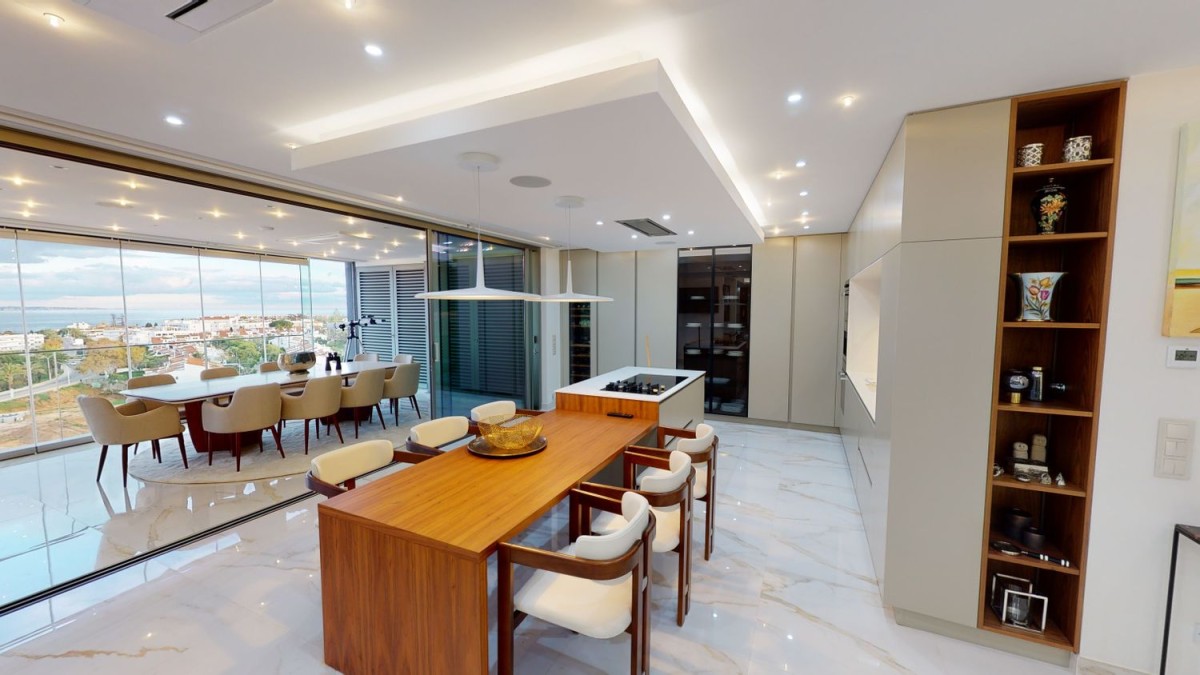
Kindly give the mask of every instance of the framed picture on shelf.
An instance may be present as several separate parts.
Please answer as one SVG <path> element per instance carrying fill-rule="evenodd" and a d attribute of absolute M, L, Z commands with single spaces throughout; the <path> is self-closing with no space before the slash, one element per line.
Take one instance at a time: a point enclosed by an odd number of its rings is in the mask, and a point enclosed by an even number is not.
<path fill-rule="evenodd" d="M 1003 606 L 1001 616 L 1001 623 L 1007 626 L 1036 633 L 1044 633 L 1047 624 L 1048 606 L 1048 597 L 1032 593 L 1010 589 L 1005 589 L 1002 598 Z"/>

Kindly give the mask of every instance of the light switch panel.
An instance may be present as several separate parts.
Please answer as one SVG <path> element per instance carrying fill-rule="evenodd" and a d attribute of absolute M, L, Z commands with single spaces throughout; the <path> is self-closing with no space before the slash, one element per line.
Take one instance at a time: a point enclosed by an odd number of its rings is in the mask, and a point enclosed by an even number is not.
<path fill-rule="evenodd" d="M 1194 420 L 1170 419 L 1159 419 L 1155 468 L 1155 476 L 1167 478 L 1186 479 L 1190 478 L 1191 462 L 1194 447 L 1195 425 Z"/>
<path fill-rule="evenodd" d="M 1200 348 L 1192 346 L 1169 345 L 1167 352 L 1167 367 L 1172 368 L 1182 368 L 1195 369 L 1200 361 Z"/>

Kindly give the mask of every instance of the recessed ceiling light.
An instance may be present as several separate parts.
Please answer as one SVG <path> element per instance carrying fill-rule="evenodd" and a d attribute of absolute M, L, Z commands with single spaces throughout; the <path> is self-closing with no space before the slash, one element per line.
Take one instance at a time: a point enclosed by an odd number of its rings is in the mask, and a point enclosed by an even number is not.
<path fill-rule="evenodd" d="M 404 201 L 404 197 L 400 195 L 398 195 L 395 197 L 395 201 L 399 202 L 403 202 Z"/>
<path fill-rule="evenodd" d="M 376 254 L 375 257 L 376 260 L 380 260 L 381 258 L 382 257 L 378 254 Z"/>
<path fill-rule="evenodd" d="M 30 218 L 32 214 L 28 210 L 24 210 L 20 212 L 22 216 L 26 218 Z"/>
<path fill-rule="evenodd" d="M 58 15 L 46 12 L 48 13 L 43 13 L 43 17 L 52 28 L 58 28 L 65 24 L 65 19 Z"/>
<path fill-rule="evenodd" d="M 688 236 L 694 235 L 694 230 L 688 230 L 687 234 L 690 235 Z"/>
<path fill-rule="evenodd" d="M 123 208 L 127 208 L 132 204 L 126 198 L 121 197 L 116 200 L 117 205 Z"/>
<path fill-rule="evenodd" d="M 131 178 L 127 183 L 122 183 L 135 190 L 142 186 L 135 179 Z"/>
<path fill-rule="evenodd" d="M 765 203 L 766 207 L 770 207 L 774 204 L 773 203 L 772 199 L 768 198 Z"/>
<path fill-rule="evenodd" d="M 778 235 L 780 234 L 781 230 L 779 227 L 775 227 L 773 231 L 773 234 Z"/>
<path fill-rule="evenodd" d="M 633 239 L 637 239 L 638 237 L 638 235 L 636 234 L 632 234 L 631 237 Z"/>
<path fill-rule="evenodd" d="M 115 231 L 119 231 L 121 228 L 118 224 L 114 223 L 110 227 L 111 230 Z"/>
<path fill-rule="evenodd" d="M 425 238 L 425 234 L 423 233 L 419 233 L 416 235 L 418 239 L 424 240 Z"/>
<path fill-rule="evenodd" d="M 803 98 L 801 94 L 797 92 L 794 92 L 788 95 L 787 100 L 790 103 L 796 103 L 800 102 Z"/>
<path fill-rule="evenodd" d="M 357 0 L 343 0 L 343 4 L 346 9 L 350 10 L 355 8 L 357 4 Z"/>
<path fill-rule="evenodd" d="M 809 225 L 804 225 L 803 228 L 805 230 L 811 229 Z"/>
<path fill-rule="evenodd" d="M 368 44 L 364 46 L 364 51 L 369 55 L 374 57 L 378 57 L 382 56 L 383 52 L 382 48 L 375 44 Z"/>
<path fill-rule="evenodd" d="M 292 241 L 290 242 L 293 247 L 296 247 L 300 244 L 296 241 Z"/>
<path fill-rule="evenodd" d="M 542 236 L 540 237 L 542 240 L 549 241 L 550 239 L 550 237 L 548 236 Z"/>
<path fill-rule="evenodd" d="M 798 196 L 805 197 L 809 195 L 809 191 L 805 190 L 806 191 L 801 191 Z"/>
<path fill-rule="evenodd" d="M 662 218 L 664 221 L 668 221 L 672 219 L 670 214 L 663 214 Z"/>
<path fill-rule="evenodd" d="M 261 243 L 260 242 L 257 246 L 257 247 L 259 250 L 263 250 L 265 249 L 265 245 Z"/>
<path fill-rule="evenodd" d="M 603 221 L 602 220 L 598 220 L 594 223 L 598 226 L 602 226 L 603 225 Z"/>
<path fill-rule="evenodd" d="M 401 245 L 399 241 L 395 239 L 391 242 L 392 246 L 397 247 Z"/>
<path fill-rule="evenodd" d="M 806 217 L 810 215 L 810 212 L 808 211 L 802 211 L 801 215 L 802 217 Z"/>
<path fill-rule="evenodd" d="M 341 240 L 340 239 L 337 243 L 338 246 L 342 246 L 345 245 L 345 241 Z"/>
<path fill-rule="evenodd" d="M 345 222 L 350 225 L 352 225 L 355 223 L 355 219 L 352 217 L 348 216 L 345 218 Z"/>
<path fill-rule="evenodd" d="M 286 213 L 280 208 L 276 208 L 276 209 L 273 213 L 276 217 L 281 219 L 285 217 Z"/>
<path fill-rule="evenodd" d="M 217 219 L 221 218 L 224 214 L 219 209 L 215 208 L 209 212 L 212 216 L 212 217 Z"/>
<path fill-rule="evenodd" d="M 247 236 L 244 232 L 239 231 L 234 234 L 234 236 L 239 239 L 243 239 Z"/>
<path fill-rule="evenodd" d="M 153 212 L 155 213 L 150 214 L 150 216 L 153 220 L 158 221 L 165 217 L 164 216 L 158 212 Z"/>
<path fill-rule="evenodd" d="M 856 97 L 852 95 L 845 95 L 839 99 L 841 104 L 844 108 L 848 108 L 852 106 L 856 101 Z"/>
<path fill-rule="evenodd" d="M 780 180 L 787 174 L 780 170 L 776 170 L 771 176 L 776 180 Z"/>
<path fill-rule="evenodd" d="M 389 249 L 385 248 L 381 251 L 385 254 L 387 254 L 391 251 Z"/>
<path fill-rule="evenodd" d="M 795 165 L 797 168 L 801 168 L 805 167 L 807 163 L 806 162 L 806 161 L 802 159 L 797 161 L 796 161 Z"/>
<path fill-rule="evenodd" d="M 26 206 L 31 209 L 36 207 L 38 204 L 32 199 L 28 199 L 25 203 Z"/>
<path fill-rule="evenodd" d="M 183 119 L 175 115 L 168 115 L 164 117 L 164 121 L 168 124 L 174 126 L 180 126 L 184 124 Z"/>
<path fill-rule="evenodd" d="M 290 149 L 296 149 L 301 146 L 297 143 L 293 142 L 289 142 L 285 144 L 285 146 Z"/>
<path fill-rule="evenodd" d="M 357 244 L 356 244 L 352 247 L 356 250 L 360 250 L 361 249 L 361 245 Z"/>
<path fill-rule="evenodd" d="M 15 175 L 9 179 L 15 186 L 22 186 L 25 182 L 23 178 L 19 175 Z"/>

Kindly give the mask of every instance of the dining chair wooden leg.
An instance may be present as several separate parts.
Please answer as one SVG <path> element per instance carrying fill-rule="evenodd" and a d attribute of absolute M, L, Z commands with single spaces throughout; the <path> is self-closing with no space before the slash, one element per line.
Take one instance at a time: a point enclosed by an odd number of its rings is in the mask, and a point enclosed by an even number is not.
<path fill-rule="evenodd" d="M 415 410 L 419 419 L 421 419 L 421 415 L 420 411 L 419 406 L 415 397 L 416 396 L 410 396 L 409 398 L 414 410 Z"/>
<path fill-rule="evenodd" d="M 712 499 L 711 491 L 704 499 L 706 505 L 704 559 L 707 561 L 710 560 L 713 549 L 713 540 L 715 532 L 715 517 L 714 513 L 715 509 L 715 499 Z"/>
<path fill-rule="evenodd" d="M 212 466 L 213 455 L 214 453 L 214 448 L 212 442 L 212 432 L 206 432 L 206 442 L 208 458 L 208 465 Z"/>
<path fill-rule="evenodd" d="M 158 440 L 151 440 L 152 452 L 152 456 L 161 464 L 162 460 L 161 453 L 161 448 Z"/>
<path fill-rule="evenodd" d="M 281 458 L 286 458 L 281 443 L 281 435 L 279 431 L 276 427 L 271 427 L 272 434 Z M 306 429 L 307 432 L 307 426 Z"/>
<path fill-rule="evenodd" d="M 513 615 L 514 611 L 513 602 L 513 571 L 507 550 L 501 547 L 498 556 L 498 619 L 497 636 L 498 658 L 497 667 L 500 675 L 512 675 L 514 667 L 514 634 Z"/>
<path fill-rule="evenodd" d="M 336 432 L 338 436 L 340 444 L 344 444 L 344 441 L 340 427 L 340 422 L 335 415 L 333 418 L 333 425 Z"/>
<path fill-rule="evenodd" d="M 398 399 L 390 399 L 389 401 L 394 417 L 394 426 L 398 426 L 398 409 L 399 411 Z"/>
<path fill-rule="evenodd" d="M 123 483 L 123 487 L 127 487 L 128 471 L 128 451 L 132 444 L 122 445 L 122 461 Z"/>
<path fill-rule="evenodd" d="M 375 403 L 374 410 L 378 412 L 380 416 L 380 422 L 382 429 L 386 430 L 386 425 L 384 417 L 379 403 Z"/>
<path fill-rule="evenodd" d="M 96 481 L 99 482 L 101 478 L 102 471 L 104 466 L 108 449 L 108 445 L 102 445 L 101 450 L 101 454 L 99 460 Z"/>
<path fill-rule="evenodd" d="M 184 441 L 182 433 L 175 436 L 178 443 L 179 448 L 181 456 L 185 469 L 189 469 L 187 455 L 185 450 Z"/>
<path fill-rule="evenodd" d="M 235 471 L 240 473 L 241 443 L 235 441 L 234 445 L 235 465 Z M 260 436 L 260 446 L 261 444 L 261 434 Z"/>
<path fill-rule="evenodd" d="M 309 451 L 309 420 L 305 418 L 304 423 L 304 452 L 306 456 Z"/>
<path fill-rule="evenodd" d="M 360 409 L 358 408 L 353 408 L 353 414 L 355 431 L 355 435 L 356 441 L 359 437 L 359 431 Z"/>

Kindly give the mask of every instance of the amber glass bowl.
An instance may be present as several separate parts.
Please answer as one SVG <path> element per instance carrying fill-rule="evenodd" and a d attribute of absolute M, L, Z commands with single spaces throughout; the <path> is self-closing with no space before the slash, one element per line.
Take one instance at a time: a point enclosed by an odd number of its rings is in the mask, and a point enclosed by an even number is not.
<path fill-rule="evenodd" d="M 514 450 L 526 447 L 538 437 L 543 427 L 542 422 L 535 416 L 521 416 L 513 417 L 502 415 L 483 419 L 477 422 L 481 435 L 492 446 L 507 450 Z"/>

